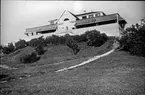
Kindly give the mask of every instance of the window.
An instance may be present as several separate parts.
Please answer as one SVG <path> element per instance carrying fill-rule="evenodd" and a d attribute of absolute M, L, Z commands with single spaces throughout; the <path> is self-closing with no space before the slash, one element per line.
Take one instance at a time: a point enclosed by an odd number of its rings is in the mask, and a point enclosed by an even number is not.
<path fill-rule="evenodd" d="M 26 33 L 27 36 L 30 36 L 28 35 L 30 34 Z"/>
<path fill-rule="evenodd" d="M 100 14 L 95 14 L 95 18 L 96 17 L 100 16 Z"/>
<path fill-rule="evenodd" d="M 100 13 L 100 16 L 103 16 L 103 13 Z"/>
<path fill-rule="evenodd" d="M 50 24 L 53 25 L 54 23 L 54 21 L 50 21 Z"/>
<path fill-rule="evenodd" d="M 66 18 L 65 17 L 64 21 L 68 21 L 70 19 Z"/>
<path fill-rule="evenodd" d="M 82 16 L 82 20 L 83 19 L 87 18 L 87 16 Z"/>
<path fill-rule="evenodd" d="M 93 16 L 94 15 L 89 15 L 89 18 L 92 18 Z"/>
<path fill-rule="evenodd" d="M 75 28 L 76 27 L 72 27 L 73 31 Z"/>

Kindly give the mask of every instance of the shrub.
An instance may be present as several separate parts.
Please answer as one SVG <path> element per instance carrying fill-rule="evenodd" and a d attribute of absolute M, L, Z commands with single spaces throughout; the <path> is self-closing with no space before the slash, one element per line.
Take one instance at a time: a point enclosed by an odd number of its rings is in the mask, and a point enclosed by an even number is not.
<path fill-rule="evenodd" d="M 8 54 L 14 51 L 15 51 L 15 45 L 14 47 L 13 43 L 8 43 L 8 45 L 7 46 L 3 46 L 2 48 L 2 52 L 5 54 Z"/>
<path fill-rule="evenodd" d="M 101 44 L 105 44 L 104 43 L 108 38 L 106 34 L 104 33 L 101 34 L 99 31 L 95 30 L 90 30 L 92 31 L 87 31 L 86 34 L 87 41 L 87 45 L 92 46 L 93 46 L 97 47 L 103 45 Z"/>
<path fill-rule="evenodd" d="M 34 51 L 31 51 L 31 54 L 29 49 L 29 54 L 26 54 L 20 57 L 20 61 L 23 63 L 32 63 L 38 61 L 40 59 L 40 55 L 44 54 L 45 50 L 44 50 L 43 46 L 40 45 L 36 47 Z"/>
<path fill-rule="evenodd" d="M 77 44 L 75 40 L 74 42 L 74 39 L 68 34 L 65 35 L 66 40 L 65 43 L 68 47 L 72 49 L 74 54 L 76 55 L 80 50 L 80 48 Z"/>
<path fill-rule="evenodd" d="M 134 24 L 136 25 L 132 25 L 131 27 L 126 28 L 124 35 L 121 37 L 120 41 L 119 41 L 121 46 L 121 50 L 127 51 L 132 54 L 135 55 L 141 56 L 145 56 L 145 25 L 143 24 L 144 25 Z"/>
<path fill-rule="evenodd" d="M 19 41 L 15 43 L 16 50 L 17 49 L 21 49 L 27 46 L 27 42 L 25 40 L 21 40 L 21 38 Z"/>
<path fill-rule="evenodd" d="M 89 44 L 87 45 L 95 46 L 99 46 L 103 44 L 107 39 L 108 38 L 106 34 L 104 33 L 101 34 L 100 32 L 96 30 L 91 30 L 93 31 L 89 31 L 84 34 L 71 36 L 74 41 L 79 42 L 86 42 Z M 57 45 L 61 44 L 65 44 L 65 40 L 68 38 L 65 36 L 59 36 L 54 35 L 47 37 L 44 39 L 41 35 L 41 37 L 30 40 L 28 43 L 29 46 L 36 47 L 40 45 L 43 46 L 47 46 L 49 44 Z"/>
<path fill-rule="evenodd" d="M 28 43 L 29 46 L 36 47 L 39 45 L 45 46 L 45 38 L 44 40 L 42 35 L 41 37 L 30 40 Z"/>
<path fill-rule="evenodd" d="M 38 54 L 35 52 L 32 53 L 28 55 L 26 55 L 22 57 L 20 57 L 20 61 L 23 63 L 32 63 L 38 61 L 40 59 L 40 55 L 39 57 Z"/>
<path fill-rule="evenodd" d="M 65 44 L 65 40 L 67 39 L 65 34 L 65 36 L 59 36 L 53 35 L 51 36 L 46 38 L 45 40 L 45 44 L 55 44 L 53 45 Z M 86 36 L 85 34 L 81 34 L 83 35 L 79 35 L 69 36 L 72 37 L 73 40 L 77 42 L 83 42 L 87 41 Z"/>
<path fill-rule="evenodd" d="M 2 52 L 3 47 L 4 46 L 0 45 L 0 54 L 4 52 Z"/>
<path fill-rule="evenodd" d="M 71 37 L 77 42 L 86 42 L 87 41 L 86 34 L 80 34 L 82 35 L 77 35 Z"/>
<path fill-rule="evenodd" d="M 35 48 L 36 52 L 40 55 L 44 54 L 45 50 L 44 50 L 43 46 L 40 45 Z"/>

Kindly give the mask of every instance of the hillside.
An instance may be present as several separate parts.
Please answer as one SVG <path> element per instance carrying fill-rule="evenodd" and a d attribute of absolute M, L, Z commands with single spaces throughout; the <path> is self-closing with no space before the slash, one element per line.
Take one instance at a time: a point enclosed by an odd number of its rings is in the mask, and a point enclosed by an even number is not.
<path fill-rule="evenodd" d="M 19 56 L 32 52 L 34 49 L 30 47 L 25 48 L 17 51 L 4 57 L 1 64 L 5 64 L 11 67 L 15 67 L 19 69 L 7 69 L 1 68 L 1 75 L 0 86 L 0 93 L 3 95 L 60 95 L 144 95 L 145 91 L 144 87 L 145 77 L 145 59 L 142 57 L 133 56 L 125 52 L 116 50 L 116 51 L 107 56 L 80 67 L 65 71 L 56 73 L 55 71 L 66 67 L 78 64 L 96 55 L 100 55 L 112 49 L 112 40 L 108 40 L 107 42 L 100 47 L 91 47 L 86 45 L 86 43 L 78 43 L 82 50 L 76 55 L 72 55 L 70 49 L 64 45 L 46 47 L 46 52 L 41 56 L 40 60 L 34 63 L 28 64 L 23 64 L 19 62 Z"/>

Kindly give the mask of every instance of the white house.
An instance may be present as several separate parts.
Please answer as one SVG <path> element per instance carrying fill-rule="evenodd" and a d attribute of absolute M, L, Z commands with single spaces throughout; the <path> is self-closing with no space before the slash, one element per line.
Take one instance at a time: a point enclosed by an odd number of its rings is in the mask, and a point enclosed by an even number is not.
<path fill-rule="evenodd" d="M 122 32 L 127 22 L 117 13 L 107 15 L 103 12 L 102 11 L 90 12 L 79 14 L 74 14 L 69 11 L 64 11 L 60 17 L 60 18 L 52 20 L 50 20 L 48 25 L 40 26 L 26 29 L 25 34 L 28 36 L 36 36 L 36 34 L 38 38 L 38 36 L 47 35 L 45 36 L 52 35 L 66 35 L 64 34 L 69 33 L 71 35 L 78 35 L 83 33 L 87 31 L 87 30 L 91 30 L 95 29 L 105 33 L 110 36 L 118 36 L 122 33 L 119 31 L 120 27 Z M 114 28 L 111 28 L 112 27 Z"/>

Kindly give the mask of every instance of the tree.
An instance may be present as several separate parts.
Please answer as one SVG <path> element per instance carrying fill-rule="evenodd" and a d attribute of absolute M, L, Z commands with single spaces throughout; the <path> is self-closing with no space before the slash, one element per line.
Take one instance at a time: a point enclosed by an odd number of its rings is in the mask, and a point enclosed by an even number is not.
<path fill-rule="evenodd" d="M 3 50 L 3 46 L 1 45 L 0 45 L 0 53 L 1 55 L 3 53 L 2 48 Z"/>
<path fill-rule="evenodd" d="M 45 51 L 42 45 L 38 45 L 35 49 L 38 54 L 40 55 L 44 54 Z"/>
<path fill-rule="evenodd" d="M 21 38 L 19 41 L 15 43 L 16 50 L 17 49 L 21 49 L 27 46 L 27 42 L 25 40 L 21 40 Z"/>
<path fill-rule="evenodd" d="M 126 51 L 127 51 L 134 55 L 143 56 L 145 56 L 145 23 L 141 23 L 141 24 L 136 23 L 136 24 L 131 26 L 131 27 L 126 28 L 125 32 L 121 39 L 120 40 L 120 44 L 122 48 L 120 49 Z M 145 19 L 144 17 L 141 21 L 141 22 L 145 21 Z"/>
<path fill-rule="evenodd" d="M 72 49 L 74 54 L 76 55 L 80 50 L 80 48 L 77 44 L 75 40 L 74 42 L 74 39 L 68 34 L 65 35 L 66 40 L 65 43 L 68 47 Z"/>
<path fill-rule="evenodd" d="M 8 45 L 7 46 L 3 46 L 2 51 L 4 54 L 8 54 L 14 51 L 15 49 L 15 45 L 14 47 L 13 43 L 8 43 Z"/>
<path fill-rule="evenodd" d="M 97 47 L 102 45 L 108 38 L 106 34 L 104 33 L 100 33 L 99 31 L 95 30 L 90 30 L 92 31 L 87 31 L 86 34 L 87 41 L 87 45 L 92 46 L 93 46 Z"/>
<path fill-rule="evenodd" d="M 42 35 L 41 37 L 33 39 L 32 39 L 28 42 L 27 42 L 29 46 L 36 47 L 39 45 L 45 46 L 45 38 L 44 40 Z"/>
<path fill-rule="evenodd" d="M 21 57 L 20 56 L 20 61 L 23 63 L 27 64 L 28 63 L 32 63 L 38 61 L 40 58 L 41 57 L 37 55 L 37 52 L 32 52 L 31 54 L 25 55 Z"/>

